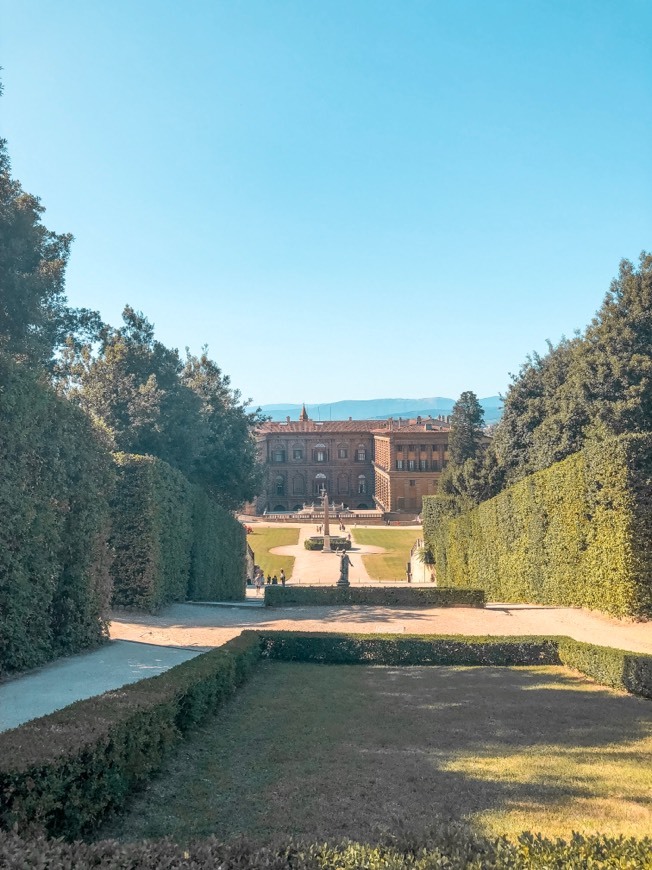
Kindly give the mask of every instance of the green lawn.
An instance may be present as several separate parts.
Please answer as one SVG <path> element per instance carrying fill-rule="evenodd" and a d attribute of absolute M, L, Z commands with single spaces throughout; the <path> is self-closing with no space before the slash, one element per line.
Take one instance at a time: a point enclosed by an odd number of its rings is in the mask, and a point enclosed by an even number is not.
<path fill-rule="evenodd" d="M 168 836 L 181 841 L 210 834 L 229 839 L 241 834 L 258 841 L 293 836 L 317 841 L 345 839 L 373 842 L 381 832 L 424 831 L 438 818 L 464 820 L 483 833 L 515 835 L 526 829 L 568 838 L 572 831 L 643 836 L 652 835 L 652 707 L 650 701 L 617 693 L 564 668 L 331 666 L 266 662 L 219 714 L 181 745 L 161 775 L 132 799 L 125 815 L 104 826 L 97 836 L 133 839 Z"/>
<path fill-rule="evenodd" d="M 261 527 L 252 525 L 253 532 L 247 536 L 247 540 L 255 555 L 256 564 L 260 565 L 265 574 L 279 575 L 280 569 L 284 569 L 287 577 L 291 577 L 295 559 L 291 556 L 286 556 L 271 554 L 268 550 L 281 546 L 298 544 L 299 529 L 295 527 Z"/>
<path fill-rule="evenodd" d="M 386 528 L 355 528 L 351 529 L 354 542 L 383 547 L 388 551 L 384 554 L 363 555 L 362 559 L 370 577 L 377 580 L 406 580 L 406 564 L 409 559 L 411 548 L 421 534 L 417 529 Z"/>

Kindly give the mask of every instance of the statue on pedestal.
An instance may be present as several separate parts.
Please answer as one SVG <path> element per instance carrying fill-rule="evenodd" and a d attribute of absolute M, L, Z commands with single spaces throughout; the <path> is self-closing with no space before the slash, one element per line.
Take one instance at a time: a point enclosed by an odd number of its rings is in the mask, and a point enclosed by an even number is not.
<path fill-rule="evenodd" d="M 350 585 L 349 580 L 349 567 L 352 563 L 345 549 L 338 553 L 340 556 L 340 576 L 336 586 L 344 586 L 348 587 Z"/>

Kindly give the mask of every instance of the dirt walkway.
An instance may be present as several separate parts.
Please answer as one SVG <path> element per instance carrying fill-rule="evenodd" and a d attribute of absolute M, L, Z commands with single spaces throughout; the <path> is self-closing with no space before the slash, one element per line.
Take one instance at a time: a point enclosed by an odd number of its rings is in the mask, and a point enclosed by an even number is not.
<path fill-rule="evenodd" d="M 492 604 L 481 610 L 466 608 L 418 609 L 353 606 L 349 607 L 313 607 L 267 608 L 248 605 L 227 607 L 178 604 L 168 608 L 159 616 L 114 613 L 111 625 L 112 638 L 173 646 L 208 648 L 221 645 L 244 629 L 266 629 L 371 633 L 408 633 L 482 635 L 566 635 L 582 641 L 652 654 L 652 622 L 636 623 L 623 621 L 582 609 L 525 605 Z"/>

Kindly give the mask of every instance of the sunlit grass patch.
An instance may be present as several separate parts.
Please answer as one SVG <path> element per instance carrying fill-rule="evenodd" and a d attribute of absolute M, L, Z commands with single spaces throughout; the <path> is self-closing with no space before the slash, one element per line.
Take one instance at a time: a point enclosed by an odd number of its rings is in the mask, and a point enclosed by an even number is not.
<path fill-rule="evenodd" d="M 255 561 L 263 570 L 265 574 L 278 575 L 283 568 L 287 577 L 291 577 L 295 561 L 294 557 L 274 554 L 268 551 L 280 546 L 297 545 L 299 538 L 299 529 L 295 527 L 262 527 L 254 525 L 252 533 L 247 536 L 247 540 L 255 555 Z"/>
<path fill-rule="evenodd" d="M 419 532 L 413 529 L 385 528 L 353 528 L 352 533 L 354 541 L 359 544 L 383 547 L 388 552 L 381 554 L 370 554 L 361 556 L 370 578 L 378 580 L 406 580 L 406 565 L 410 557 L 410 550 L 419 536 Z"/>

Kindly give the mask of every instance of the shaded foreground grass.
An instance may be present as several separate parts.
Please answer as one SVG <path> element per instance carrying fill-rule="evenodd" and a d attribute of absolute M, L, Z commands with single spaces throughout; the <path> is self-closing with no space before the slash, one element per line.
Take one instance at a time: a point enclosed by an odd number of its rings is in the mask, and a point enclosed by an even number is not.
<path fill-rule="evenodd" d="M 286 576 L 291 578 L 295 560 L 293 556 L 274 555 L 268 551 L 278 546 L 297 545 L 299 538 L 299 529 L 295 527 L 260 527 L 254 525 L 252 533 L 247 536 L 248 542 L 254 552 L 256 564 L 260 565 L 265 574 L 278 575 L 281 569 L 285 570 Z"/>
<path fill-rule="evenodd" d="M 370 578 L 377 580 L 399 580 L 406 579 L 406 564 L 409 560 L 411 548 L 419 536 L 419 532 L 414 529 L 384 528 L 352 528 L 352 534 L 354 541 L 360 544 L 377 546 L 385 548 L 388 552 L 381 554 L 369 554 L 361 556 Z"/>
<path fill-rule="evenodd" d="M 178 841 L 213 834 L 223 839 L 241 835 L 264 841 L 291 836 L 314 840 L 350 838 L 363 841 L 406 827 L 419 833 L 439 818 L 468 821 L 484 832 L 514 835 L 527 828 L 552 836 L 568 836 L 574 831 L 643 836 L 652 834 L 652 706 L 649 701 L 615 693 L 561 667 L 503 668 L 331 666 L 266 662 L 227 707 L 181 747 L 158 778 L 133 799 L 126 814 L 105 826 L 98 836 L 134 839 L 169 835 Z"/>

